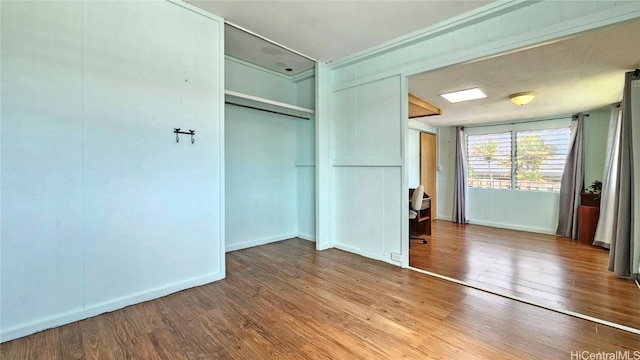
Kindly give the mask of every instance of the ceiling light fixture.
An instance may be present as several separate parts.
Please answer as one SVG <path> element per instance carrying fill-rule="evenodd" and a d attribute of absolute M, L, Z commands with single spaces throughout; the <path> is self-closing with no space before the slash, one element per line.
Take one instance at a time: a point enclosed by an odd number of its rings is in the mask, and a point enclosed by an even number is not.
<path fill-rule="evenodd" d="M 447 100 L 451 103 L 455 103 L 465 101 L 473 100 L 488 97 L 478 88 L 473 88 L 471 89 L 457 91 L 443 94 L 439 95 Z"/>
<path fill-rule="evenodd" d="M 529 103 L 535 98 L 535 94 L 531 92 L 524 92 L 522 93 L 518 93 L 510 95 L 509 94 L 510 101 L 516 105 L 521 106 L 525 105 Z"/>

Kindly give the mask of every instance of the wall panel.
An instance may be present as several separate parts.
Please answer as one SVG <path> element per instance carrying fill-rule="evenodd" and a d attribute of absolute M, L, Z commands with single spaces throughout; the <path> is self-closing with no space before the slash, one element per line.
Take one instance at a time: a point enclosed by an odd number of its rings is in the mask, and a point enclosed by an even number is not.
<path fill-rule="evenodd" d="M 1 155 L 2 179 L 1 226 L 2 237 L 0 263 L 1 275 L 0 292 L 2 296 L 0 312 L 2 340 L 7 332 L 51 316 L 81 310 L 83 305 L 82 178 L 82 120 L 81 5 L 74 2 L 2 2 L 2 39 L 2 92 Z"/>
<path fill-rule="evenodd" d="M 176 11 L 175 5 L 163 2 L 145 3 L 96 3 L 84 4 L 84 58 L 85 64 L 84 83 L 85 151 L 84 156 L 85 196 L 86 278 L 86 302 L 89 307 L 134 293 L 188 280 L 202 275 L 222 272 L 219 259 L 209 255 L 216 253 L 220 245 L 218 204 L 221 200 L 216 190 L 220 174 L 215 164 L 221 163 L 218 145 L 220 130 L 216 120 L 219 104 L 215 103 L 220 65 L 218 49 L 200 46 L 202 39 L 218 39 L 217 24 L 200 15 L 185 11 Z M 183 136 L 180 143 L 175 142 L 174 128 L 196 129 L 196 142 L 191 145 L 189 136 Z"/>
<path fill-rule="evenodd" d="M 409 165 L 408 172 L 408 184 L 409 188 L 416 188 L 420 183 L 420 131 L 418 130 L 409 129 L 408 136 L 408 167 Z"/>
<path fill-rule="evenodd" d="M 227 104 L 226 109 L 226 193 L 226 250 L 230 251 L 296 236 L 297 232 L 297 169 L 295 165 L 296 153 L 296 125 L 303 120 L 235 106 Z"/>
<path fill-rule="evenodd" d="M 2 194 L 2 327 L 0 337 L 3 341 L 112 310 L 224 277 L 223 229 L 223 165 L 222 58 L 222 20 L 201 14 L 185 4 L 164 2 L 1 2 L 2 10 Z M 173 127 L 196 129 L 196 144 L 191 144 L 186 136 L 176 144 Z"/>
<path fill-rule="evenodd" d="M 251 95 L 284 103 L 306 107 L 307 105 L 297 104 L 296 92 L 293 90 L 295 86 L 288 77 L 276 75 L 272 72 L 264 71 L 255 66 L 249 66 L 245 63 L 230 57 L 225 58 L 225 90 L 229 90 Z"/>
<path fill-rule="evenodd" d="M 402 201 L 402 164 L 400 160 L 402 155 L 402 123 L 400 119 L 401 105 L 397 96 L 400 92 L 400 80 L 398 76 L 335 92 L 333 96 L 335 106 L 332 118 L 333 140 L 333 171 L 335 191 L 333 195 L 335 222 L 335 242 L 337 247 L 389 262 L 392 252 L 400 253 L 401 246 L 401 223 L 407 219 L 402 211 L 407 202 Z"/>
<path fill-rule="evenodd" d="M 554 234 L 557 226 L 557 221 L 559 197 L 559 192 L 544 192 L 469 188 L 468 201 L 470 223 L 505 228 L 542 233 Z"/>
<path fill-rule="evenodd" d="M 296 139 L 297 149 L 296 153 L 297 179 L 297 216 L 298 220 L 297 229 L 298 236 L 310 240 L 315 240 L 316 236 L 316 158 L 315 154 L 316 144 L 316 120 L 314 116 L 310 121 L 300 121 L 296 122 Z M 315 107 L 315 77 L 311 77 L 295 84 L 298 102 L 299 106 Z"/>

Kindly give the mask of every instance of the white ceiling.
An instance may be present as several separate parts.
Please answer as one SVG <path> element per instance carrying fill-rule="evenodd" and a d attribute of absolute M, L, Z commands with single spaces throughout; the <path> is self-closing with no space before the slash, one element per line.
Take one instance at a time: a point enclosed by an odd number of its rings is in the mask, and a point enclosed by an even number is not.
<path fill-rule="evenodd" d="M 443 126 L 512 121 L 547 117 L 592 110 L 621 100 L 624 72 L 640 66 L 640 19 L 587 33 L 550 44 L 413 76 L 409 80 L 409 91 L 443 109 L 443 115 L 416 119 L 432 126 Z M 329 62 L 370 48 L 485 5 L 492 1 L 229 1 L 184 0 L 189 3 L 224 18 L 230 22 L 317 60 Z M 289 75 L 311 67 L 312 63 L 299 56 L 243 33 L 234 31 L 227 33 L 226 53 L 244 60 Z M 477 87 L 486 92 L 487 98 L 452 105 L 438 95 L 445 92 Z M 529 105 L 518 107 L 508 102 L 508 94 L 534 90 L 538 97 Z"/>
<path fill-rule="evenodd" d="M 470 1 L 364 1 L 228 1 L 186 0 L 184 1 L 223 18 L 227 21 L 253 32 L 319 61 L 328 62 L 359 52 L 464 13 L 492 2 L 476 0 Z"/>
<path fill-rule="evenodd" d="M 315 66 L 315 62 L 286 49 L 269 42 L 261 38 L 230 25 L 225 25 L 225 54 L 233 57 L 277 72 L 289 76 L 293 76 L 310 69 Z"/>
<path fill-rule="evenodd" d="M 640 66 L 640 19 L 635 21 L 593 31 L 561 41 L 484 60 L 454 66 L 410 77 L 409 82 L 410 92 L 442 109 L 442 115 L 417 119 L 432 126 L 444 126 L 512 121 L 561 115 L 597 109 L 621 100 L 625 72 Z M 488 98 L 452 104 L 438 95 L 443 93 L 477 87 L 485 92 Z M 538 95 L 530 104 L 523 106 L 513 105 L 508 98 L 509 94 L 532 91 Z"/>

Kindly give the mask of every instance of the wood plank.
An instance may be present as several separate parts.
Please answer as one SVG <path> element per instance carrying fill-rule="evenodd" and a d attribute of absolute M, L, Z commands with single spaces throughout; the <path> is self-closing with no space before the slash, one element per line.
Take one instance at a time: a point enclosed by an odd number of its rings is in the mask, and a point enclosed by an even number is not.
<path fill-rule="evenodd" d="M 441 115 L 443 110 L 414 95 L 409 93 L 408 97 L 409 107 L 409 118 L 423 117 L 426 116 Z"/>
<path fill-rule="evenodd" d="M 580 313 L 627 326 L 640 329 L 640 291 L 633 281 L 618 278 L 608 271 L 608 251 L 602 248 L 581 244 L 576 241 L 562 237 L 480 226 L 455 224 L 447 221 L 435 221 L 428 246 L 411 246 L 410 251 L 410 265 L 422 269 L 454 278 L 491 291 L 518 297 L 544 305 Z"/>
<path fill-rule="evenodd" d="M 172 294 L 168 296 L 4 343 L 0 347 L 0 359 L 54 359 L 85 358 L 117 359 L 124 358 L 151 359 L 201 359 L 222 358 L 245 359 L 290 358 L 308 359 L 449 358 L 479 359 L 494 358 L 570 358 L 572 350 L 609 352 L 640 348 L 639 336 L 501 297 L 339 250 L 315 251 L 313 243 L 298 238 L 226 254 L 227 276 L 224 280 Z M 437 229 L 441 235 L 446 227 Z"/>

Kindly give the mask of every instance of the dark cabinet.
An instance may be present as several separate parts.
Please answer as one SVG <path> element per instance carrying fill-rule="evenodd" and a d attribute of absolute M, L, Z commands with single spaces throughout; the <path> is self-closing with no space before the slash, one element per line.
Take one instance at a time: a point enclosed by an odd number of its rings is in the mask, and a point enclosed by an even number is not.
<path fill-rule="evenodd" d="M 581 204 L 579 208 L 579 240 L 581 244 L 592 245 L 594 238 L 599 217 L 600 207 L 600 194 L 581 193 Z"/>

